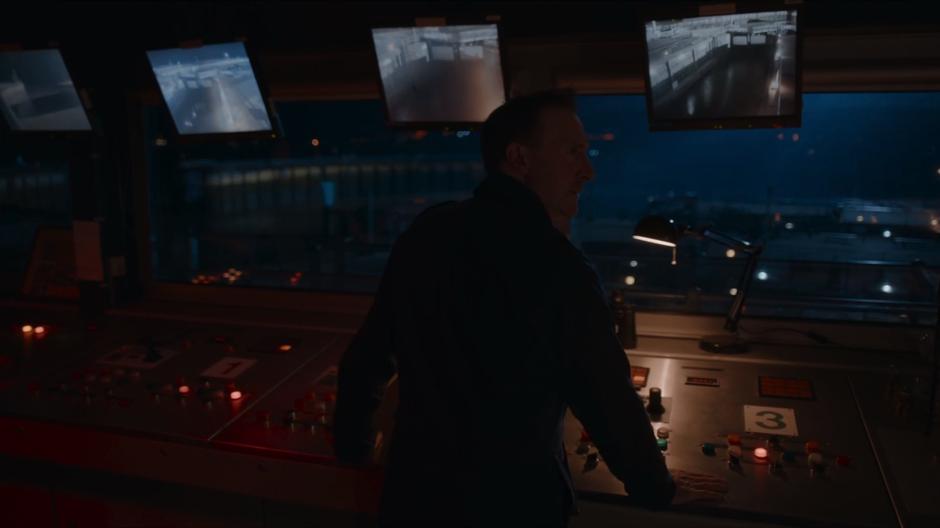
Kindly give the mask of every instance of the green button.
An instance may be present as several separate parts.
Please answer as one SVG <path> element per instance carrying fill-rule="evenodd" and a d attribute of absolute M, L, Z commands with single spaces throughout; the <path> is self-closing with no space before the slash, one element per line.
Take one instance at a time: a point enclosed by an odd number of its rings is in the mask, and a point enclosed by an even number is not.
<path fill-rule="evenodd" d="M 657 444 L 660 450 L 662 451 L 666 451 L 668 446 L 668 440 L 666 439 L 657 439 Z"/>
<path fill-rule="evenodd" d="M 716 451 L 715 452 L 715 447 L 713 444 L 709 443 L 703 443 L 701 447 L 703 454 L 710 456 L 714 456 Z"/>

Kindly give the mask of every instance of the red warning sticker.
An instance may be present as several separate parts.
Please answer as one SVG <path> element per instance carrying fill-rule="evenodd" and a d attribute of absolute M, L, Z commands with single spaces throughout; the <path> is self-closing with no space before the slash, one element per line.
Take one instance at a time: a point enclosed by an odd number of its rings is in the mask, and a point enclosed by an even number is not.
<path fill-rule="evenodd" d="M 631 373 L 632 381 L 633 385 L 636 390 L 640 390 L 646 386 L 650 370 L 648 367 L 631 366 Z"/>
<path fill-rule="evenodd" d="M 759 376 L 759 394 L 763 397 L 771 397 L 795 399 L 814 400 L 815 396 L 813 385 L 811 381 L 807 379 L 791 378 L 785 378 L 766 376 Z"/>
<path fill-rule="evenodd" d="M 689 385 L 707 386 L 714 387 L 719 387 L 720 385 L 718 378 L 704 377 L 698 377 L 690 376 L 686 378 L 686 384 Z"/>

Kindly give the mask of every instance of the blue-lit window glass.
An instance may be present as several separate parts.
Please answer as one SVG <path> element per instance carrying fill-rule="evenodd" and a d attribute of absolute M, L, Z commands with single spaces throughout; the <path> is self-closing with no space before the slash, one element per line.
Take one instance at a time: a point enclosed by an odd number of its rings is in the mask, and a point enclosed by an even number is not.
<path fill-rule="evenodd" d="M 682 240 L 674 267 L 669 250 L 632 241 L 633 225 L 645 214 L 662 214 L 697 227 L 706 225 L 764 246 L 746 308 L 745 315 L 923 323 L 933 319 L 936 271 L 940 265 L 940 139 L 935 131 L 940 118 L 940 93 L 805 94 L 802 128 L 649 133 L 644 98 L 638 95 L 578 96 L 579 112 L 591 141 L 590 156 L 598 175 L 585 187 L 571 237 L 593 261 L 608 288 L 623 288 L 629 300 L 644 309 L 720 314 L 727 310 L 744 265 L 743 255 L 728 256 L 725 247 L 705 241 Z M 171 122 L 159 106 L 148 110 L 152 270 L 155 280 L 215 286 L 242 286 L 370 292 L 375 288 L 392 243 L 420 211 L 438 202 L 467 198 L 483 176 L 477 133 L 388 129 L 380 100 L 278 103 L 277 109 L 285 135 L 275 142 L 226 142 L 185 146 L 174 144 Z"/>
<path fill-rule="evenodd" d="M 23 146 L 10 142 L 0 146 L 0 256 L 0 295 L 18 294 L 22 286 L 25 272 L 30 260 L 37 228 L 42 226 L 67 227 L 71 224 L 71 199 L 68 181 L 68 167 L 65 149 L 60 145 L 46 142 Z"/>
<path fill-rule="evenodd" d="M 276 141 L 247 141 L 173 145 L 172 124 L 161 108 L 152 108 L 145 114 L 149 136 L 151 247 L 152 268 L 154 280 L 209 285 L 372 292 L 376 286 L 392 243 L 420 212 L 432 204 L 469 197 L 483 176 L 477 134 L 462 130 L 442 131 L 388 129 L 381 101 L 288 102 L 276 104 L 284 134 Z"/>
<path fill-rule="evenodd" d="M 591 140 L 596 179 L 586 186 L 573 236 L 597 266 L 609 288 L 623 288 L 631 301 L 649 308 L 719 313 L 728 307 L 744 265 L 744 255 L 728 256 L 727 248 L 711 242 L 684 239 L 679 243 L 677 266 L 670 265 L 671 250 L 632 241 L 633 225 L 646 214 L 660 214 L 695 227 L 706 226 L 764 245 L 747 306 L 747 314 L 921 323 L 932 317 L 936 286 L 932 286 L 940 261 L 940 93 L 804 94 L 803 126 L 798 129 L 723 130 L 650 133 L 647 129 L 645 101 L 641 96 L 579 96 L 579 112 Z"/>

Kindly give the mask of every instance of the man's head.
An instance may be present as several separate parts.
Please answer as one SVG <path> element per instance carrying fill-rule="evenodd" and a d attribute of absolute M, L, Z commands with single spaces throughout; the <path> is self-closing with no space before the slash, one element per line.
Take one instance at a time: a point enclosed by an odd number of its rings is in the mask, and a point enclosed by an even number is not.
<path fill-rule="evenodd" d="M 588 142 L 582 126 L 576 114 L 574 99 L 570 94 L 557 92 L 542 92 L 512 99 L 492 112 L 482 127 L 481 140 L 483 161 L 489 174 L 503 173 L 525 184 L 539 197 L 556 227 L 564 231 L 578 210 L 578 196 L 584 184 L 593 178 L 594 173 L 587 156 Z"/>

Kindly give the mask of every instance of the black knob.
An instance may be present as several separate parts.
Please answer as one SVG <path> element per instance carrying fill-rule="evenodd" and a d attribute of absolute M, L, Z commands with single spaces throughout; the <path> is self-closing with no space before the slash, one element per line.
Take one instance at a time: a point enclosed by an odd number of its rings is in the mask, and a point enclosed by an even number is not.
<path fill-rule="evenodd" d="M 647 411 L 651 414 L 658 415 L 663 413 L 665 409 L 662 403 L 662 396 L 661 389 L 657 387 L 651 387 L 649 391 L 649 401 L 647 407 Z"/>

